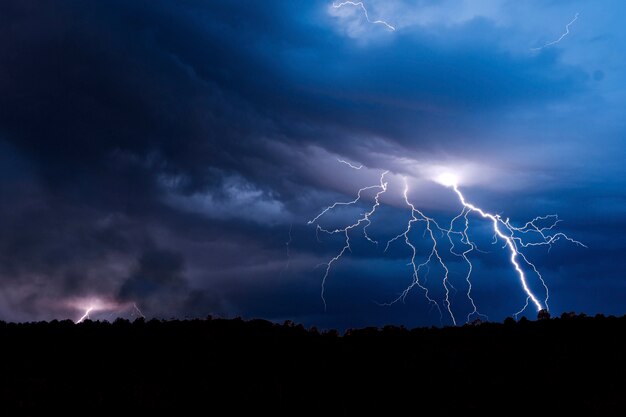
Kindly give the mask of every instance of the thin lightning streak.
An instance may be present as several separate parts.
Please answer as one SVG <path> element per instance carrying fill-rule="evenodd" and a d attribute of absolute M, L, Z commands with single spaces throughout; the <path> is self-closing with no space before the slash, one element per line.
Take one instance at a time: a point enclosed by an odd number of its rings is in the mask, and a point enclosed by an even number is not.
<path fill-rule="evenodd" d="M 387 191 L 387 182 L 384 182 L 384 177 L 390 171 L 384 171 L 380 177 L 379 184 L 362 188 L 358 190 L 356 198 L 349 202 L 337 202 L 325 209 L 307 224 L 311 224 L 317 222 L 320 217 L 336 207 L 342 205 L 354 205 L 361 199 L 363 190 L 378 189 L 374 199 L 374 203 L 370 211 L 364 214 L 354 223 L 345 227 L 332 230 L 324 229 L 318 223 L 316 226 L 316 233 L 320 231 L 329 234 L 343 233 L 345 236 L 344 245 L 338 254 L 325 264 L 325 273 L 322 280 L 321 291 L 321 297 L 326 311 L 327 306 L 325 298 L 325 284 L 333 264 L 341 258 L 347 250 L 351 251 L 349 231 L 364 224 L 363 233 L 366 239 L 373 243 L 378 243 L 370 238 L 367 232 L 367 228 L 371 223 L 370 218 L 375 212 L 380 205 L 380 196 Z"/>
<path fill-rule="evenodd" d="M 144 318 L 145 318 L 145 316 L 135 303 L 133 303 L 133 308 L 139 317 Z"/>
<path fill-rule="evenodd" d="M 552 244 L 561 239 L 564 239 L 576 245 L 587 248 L 587 246 L 561 232 L 550 235 L 545 233 L 547 231 L 551 231 L 557 224 L 561 222 L 557 215 L 549 215 L 545 216 L 540 216 L 528 222 L 523 227 L 515 227 L 511 225 L 509 219 L 503 222 L 510 230 L 524 234 L 535 233 L 541 237 L 540 242 L 523 242 L 521 238 L 515 236 L 514 239 L 523 247 L 548 245 L 551 249 Z M 543 221 L 553 219 L 549 226 L 539 227 L 534 223 L 539 221 Z"/>
<path fill-rule="evenodd" d="M 527 297 L 525 303 L 525 304 L 519 311 L 514 314 L 516 320 L 517 320 L 519 315 L 525 311 L 528 307 L 529 305 L 530 297 Z"/>
<path fill-rule="evenodd" d="M 387 27 L 389 30 L 394 31 L 396 30 L 394 26 L 391 25 L 385 21 L 381 20 L 371 20 L 367 10 L 362 2 L 345 1 L 338 4 L 333 3 L 334 8 L 338 9 L 346 5 L 352 5 L 350 6 L 360 7 L 363 11 L 365 17 L 368 22 L 374 24 L 381 24 Z"/>
<path fill-rule="evenodd" d="M 473 265 L 469 259 L 468 254 L 475 250 L 478 250 L 475 244 L 470 239 L 468 234 L 469 226 L 468 214 L 471 212 L 464 206 L 461 212 L 451 220 L 449 230 L 447 235 L 451 245 L 450 252 L 454 255 L 462 257 L 468 266 L 468 271 L 465 278 L 467 285 L 467 289 L 466 296 L 470 302 L 472 309 L 468 314 L 466 320 L 469 324 L 473 315 L 488 318 L 487 316 L 479 312 L 476 304 L 471 294 L 473 288 L 471 280 L 471 275 L 473 271 Z M 460 242 L 469 248 L 460 253 L 455 252 L 455 244 L 452 238 L 452 234 L 459 234 L 461 238 Z M 464 227 L 462 232 L 454 232 L 454 223 L 461 218 L 464 218 Z"/>
<path fill-rule="evenodd" d="M 95 308 L 91 306 L 87 308 L 85 312 L 76 322 L 76 324 L 80 323 L 86 319 L 89 319 L 89 315 L 94 309 Z"/>
<path fill-rule="evenodd" d="M 405 244 L 411 249 L 412 253 L 411 259 L 409 265 L 411 265 L 413 270 L 412 276 L 413 280 L 411 284 L 394 300 L 388 303 L 384 303 L 381 305 L 392 305 L 401 300 L 404 302 L 409 292 L 416 286 L 422 290 L 430 305 L 435 306 L 439 312 L 441 320 L 442 316 L 442 312 L 438 303 L 429 296 L 429 290 L 420 281 L 420 271 L 423 267 L 427 267 L 427 275 L 429 270 L 428 264 L 430 263 L 434 253 L 437 253 L 437 258 L 442 261 L 437 252 L 436 243 L 430 227 L 430 219 L 422 214 L 408 199 L 408 184 L 406 178 L 404 178 L 405 186 L 403 194 L 406 205 L 411 209 L 411 217 L 404 232 L 389 240 L 386 245 L 385 252 L 388 250 L 392 242 L 404 237 Z M 427 260 L 417 266 L 415 260 L 417 253 L 416 248 L 409 238 L 409 234 L 415 222 L 426 222 L 428 232 L 429 230 L 434 243 L 433 248 Z M 453 321 L 456 324 L 454 316 L 450 310 L 449 301 L 447 307 Z M 442 263 L 446 272 L 446 281 L 447 279 L 448 269 Z M 448 291 L 446 286 L 446 300 L 448 295 Z M 420 217 L 415 216 L 417 212 Z"/>
<path fill-rule="evenodd" d="M 306 223 L 310 225 L 315 223 L 318 219 L 324 215 L 329 211 L 334 209 L 338 206 L 347 206 L 356 204 L 362 197 L 361 192 L 373 189 L 380 188 L 380 185 L 374 185 L 359 189 L 357 196 L 354 200 L 347 202 L 336 202 L 330 206 L 327 207 L 314 218 Z M 385 173 L 387 172 L 389 171 L 385 171 Z"/>
<path fill-rule="evenodd" d="M 346 165 L 353 169 L 358 170 L 362 169 L 364 166 L 361 164 L 358 165 L 358 166 L 351 163 L 342 159 L 337 158 L 339 159 L 337 159 L 338 162 Z"/>
<path fill-rule="evenodd" d="M 408 201 L 407 192 L 408 194 L 408 184 L 405 178 L 405 190 L 404 192 L 405 200 L 411 209 L 413 213 L 418 213 L 426 223 L 426 228 L 433 244 L 427 263 L 429 263 L 434 255 L 439 263 L 445 271 L 443 279 L 443 286 L 445 290 L 445 302 L 446 308 L 455 326 L 456 326 L 456 319 L 451 309 L 451 304 L 449 298 L 450 289 L 449 280 L 449 270 L 440 255 L 438 250 L 437 241 L 431 227 L 434 224 L 437 229 L 441 231 L 441 227 L 431 218 L 422 213 L 420 210 L 416 209 L 414 205 Z"/>
<path fill-rule="evenodd" d="M 558 43 L 562 41 L 570 32 L 570 27 L 578 18 L 580 13 L 576 13 L 574 17 L 565 27 L 565 32 L 557 39 L 553 41 L 547 43 L 540 47 L 532 48 L 530 49 L 533 51 L 537 51 Z"/>

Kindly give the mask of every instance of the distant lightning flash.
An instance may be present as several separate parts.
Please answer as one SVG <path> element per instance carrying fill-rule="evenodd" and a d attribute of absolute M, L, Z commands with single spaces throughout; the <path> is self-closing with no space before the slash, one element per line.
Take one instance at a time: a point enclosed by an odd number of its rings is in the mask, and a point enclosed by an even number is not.
<path fill-rule="evenodd" d="M 145 316 L 141 310 L 140 310 L 136 304 L 137 303 L 133 303 L 134 315 L 141 318 L 145 318 Z"/>
<path fill-rule="evenodd" d="M 457 324 L 450 297 L 451 291 L 456 291 L 449 279 L 450 269 L 446 264 L 438 242 L 446 237 L 449 244 L 449 253 L 463 260 L 467 267 L 465 278 L 467 287 L 466 296 L 471 307 L 466 319 L 468 323 L 473 317 L 488 317 L 480 313 L 472 294 L 472 285 L 471 278 L 473 266 L 469 256 L 473 251 L 480 251 L 469 236 L 470 220 L 469 216 L 473 213 L 491 222 L 494 234 L 494 244 L 500 239 L 509 253 L 509 262 L 517 275 L 526 298 L 526 303 L 515 315 L 522 314 L 531 303 L 536 307 L 537 311 L 548 310 L 549 289 L 540 272 L 521 250 L 533 246 L 548 246 L 548 251 L 556 241 L 564 240 L 579 246 L 587 246 L 554 229 L 560 221 L 557 215 L 550 215 L 537 217 L 520 227 L 513 226 L 508 218 L 504 219 L 498 214 L 492 214 L 467 201 L 458 186 L 457 178 L 450 174 L 444 174 L 433 180 L 454 190 L 462 207 L 461 212 L 451 219 L 448 227 L 442 227 L 439 223 L 419 209 L 409 200 L 409 185 L 405 177 L 403 195 L 405 204 L 410 210 L 411 216 L 404 231 L 387 241 L 383 252 L 387 252 L 393 243 L 401 240 L 410 249 L 411 255 L 409 264 L 412 268 L 412 282 L 396 299 L 381 305 L 391 305 L 399 301 L 404 301 L 409 293 L 417 287 L 422 291 L 429 304 L 438 310 L 442 319 L 444 310 L 453 324 Z M 344 245 L 338 254 L 322 265 L 326 267 L 322 282 L 321 298 L 326 309 L 325 285 L 333 265 L 340 260 L 347 250 L 351 251 L 350 241 L 352 231 L 361 227 L 364 238 L 375 245 L 379 242 L 368 235 L 367 230 L 372 223 L 371 218 L 379 207 L 381 196 L 388 191 L 388 183 L 384 180 L 389 171 L 385 171 L 380 175 L 379 184 L 365 187 L 358 190 L 356 198 L 347 202 L 337 202 L 325 208 L 314 218 L 307 223 L 311 224 L 318 223 L 321 217 L 339 206 L 355 205 L 362 200 L 364 191 L 377 190 L 371 208 L 353 223 L 344 227 L 329 230 L 316 224 L 316 232 L 323 232 L 331 235 L 339 233 L 344 234 Z M 429 289 L 422 278 L 424 269 L 427 273 L 432 263 L 440 266 L 443 271 L 441 282 L 444 292 L 441 306 L 429 293 Z M 425 260 L 421 264 L 416 260 L 418 253 L 417 247 L 409 235 L 417 223 L 422 223 L 425 227 L 424 236 L 430 243 L 430 248 Z M 532 290 L 527 277 L 528 272 L 534 275 L 545 291 L 545 297 L 541 299 Z"/>
<path fill-rule="evenodd" d="M 86 299 L 69 301 L 67 305 L 84 311 L 83 315 L 74 323 L 79 324 L 86 320 L 91 319 L 91 314 L 98 312 L 112 312 L 110 313 L 125 316 L 129 315 L 139 318 L 146 318 L 135 302 L 126 302 L 122 303 L 112 300 L 97 298 L 90 298 Z"/>
<path fill-rule="evenodd" d="M 532 48 L 530 49 L 533 51 L 537 51 L 556 44 L 562 41 L 570 32 L 570 27 L 578 18 L 580 13 L 576 13 L 574 17 L 565 27 L 565 32 L 557 39 L 553 41 L 547 43 L 540 47 Z"/>
<path fill-rule="evenodd" d="M 76 322 L 76 324 L 80 323 L 85 320 L 90 318 L 89 314 L 95 309 L 93 308 L 95 307 L 91 306 L 87 308 L 85 312 Z"/>
<path fill-rule="evenodd" d="M 369 16 L 368 12 L 362 1 L 361 2 L 345 1 L 337 4 L 333 3 L 333 7 L 337 9 L 347 5 L 353 6 L 361 8 L 367 21 L 373 24 L 381 24 L 387 27 L 389 30 L 394 31 L 396 30 L 394 26 L 391 25 L 387 22 L 383 20 L 371 20 Z"/>

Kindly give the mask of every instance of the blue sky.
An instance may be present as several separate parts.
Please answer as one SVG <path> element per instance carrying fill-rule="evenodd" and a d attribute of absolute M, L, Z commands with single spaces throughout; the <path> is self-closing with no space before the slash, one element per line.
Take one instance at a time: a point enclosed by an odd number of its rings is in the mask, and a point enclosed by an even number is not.
<path fill-rule="evenodd" d="M 538 215 L 559 213 L 561 230 L 586 244 L 586 249 L 562 242 L 551 248 L 531 248 L 528 253 L 550 287 L 550 310 L 624 315 L 625 287 L 624 189 L 626 53 L 625 5 L 617 1 L 411 1 L 373 0 L 364 3 L 371 20 L 383 19 L 396 29 L 368 22 L 359 6 L 335 7 L 328 1 L 227 1 L 8 2 L 1 5 L 0 133 L 0 320 L 78 319 L 89 305 L 101 305 L 96 319 L 130 314 L 134 303 L 149 317 L 243 316 L 295 321 L 327 328 L 392 324 L 418 325 L 447 324 L 417 290 L 390 308 L 378 304 L 394 299 L 411 281 L 408 247 L 400 245 L 385 253 L 355 231 L 353 250 L 331 268 L 326 287 L 327 310 L 320 299 L 323 266 L 344 246 L 341 238 L 324 236 L 320 243 L 308 221 L 333 201 L 351 201 L 360 187 L 377 184 L 381 171 L 389 170 L 389 188 L 369 232 L 384 241 L 405 230 L 409 214 L 402 198 L 403 177 L 409 178 L 411 202 L 439 221 L 448 222 L 461 209 L 451 190 L 432 181 L 439 172 L 454 172 L 467 199 L 520 225 Z M 473 238 L 489 254 L 474 252 L 474 294 L 480 310 L 496 321 L 514 314 L 526 299 L 500 245 L 492 245 L 489 224 L 473 217 Z M 462 318 L 467 312 L 462 261 L 449 259 L 455 284 L 455 312 Z M 372 195 L 366 195 L 361 206 L 328 214 L 322 226 L 337 227 L 355 219 L 372 204 Z M 426 278 L 433 295 L 442 298 L 440 273 L 435 266 Z M 428 248 L 415 230 L 419 256 L 428 256 Z M 359 171 L 337 162 L 338 157 L 365 166 Z M 536 50 L 560 37 L 577 14 L 561 42 Z"/>

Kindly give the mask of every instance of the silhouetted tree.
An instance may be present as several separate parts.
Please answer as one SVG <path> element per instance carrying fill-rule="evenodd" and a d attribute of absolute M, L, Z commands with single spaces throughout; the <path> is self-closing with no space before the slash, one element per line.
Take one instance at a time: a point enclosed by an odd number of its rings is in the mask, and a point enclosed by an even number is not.
<path fill-rule="evenodd" d="M 538 312 L 537 319 L 540 320 L 548 320 L 552 317 L 547 309 L 542 309 Z"/>

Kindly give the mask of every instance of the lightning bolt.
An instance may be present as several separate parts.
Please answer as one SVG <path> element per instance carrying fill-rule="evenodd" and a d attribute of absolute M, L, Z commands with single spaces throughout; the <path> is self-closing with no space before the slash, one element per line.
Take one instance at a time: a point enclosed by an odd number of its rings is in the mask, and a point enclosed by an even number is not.
<path fill-rule="evenodd" d="M 574 17 L 565 27 L 565 32 L 557 39 L 553 41 L 547 43 L 540 47 L 532 48 L 530 49 L 533 51 L 537 51 L 558 43 L 562 41 L 570 32 L 570 27 L 578 18 L 580 13 L 576 13 Z"/>
<path fill-rule="evenodd" d="M 380 205 L 380 196 L 387 191 L 387 182 L 384 182 L 384 177 L 390 171 L 383 171 L 379 180 L 379 184 L 365 187 L 358 190 L 357 196 L 354 200 L 347 202 L 336 202 L 323 210 L 314 218 L 308 222 L 309 225 L 315 223 L 324 215 L 338 206 L 348 206 L 357 204 L 362 198 L 362 193 L 368 190 L 379 189 L 374 198 L 374 203 L 369 211 L 365 213 L 354 223 L 344 227 L 331 230 L 323 228 L 318 224 L 316 226 L 316 233 L 323 232 L 332 235 L 340 233 L 345 235 L 344 245 L 338 254 L 325 264 L 325 272 L 322 280 L 321 291 L 321 296 L 325 311 L 327 306 L 325 298 L 325 284 L 333 264 L 339 260 L 344 255 L 347 250 L 351 251 L 350 240 L 350 232 L 363 224 L 363 235 L 370 243 L 378 244 L 378 242 L 370 238 L 367 232 L 367 228 L 371 223 L 370 217 L 374 214 L 376 210 Z"/>
<path fill-rule="evenodd" d="M 420 281 L 420 269 L 428 267 L 434 256 L 445 271 L 443 282 L 445 292 L 445 301 L 447 310 L 453 322 L 456 326 L 456 319 L 451 310 L 449 299 L 449 292 L 448 277 L 449 271 L 438 252 L 437 245 L 437 240 L 433 232 L 433 227 L 439 231 L 443 230 L 434 219 L 427 216 L 419 210 L 409 201 L 408 194 L 408 181 L 404 178 L 405 185 L 403 195 L 405 203 L 411 209 L 411 217 L 404 232 L 399 234 L 388 241 L 384 250 L 386 253 L 392 243 L 402 238 L 411 251 L 412 255 L 409 263 L 412 267 L 413 271 L 412 277 L 413 281 L 397 298 L 388 303 L 383 303 L 383 305 L 392 305 L 401 300 L 404 301 L 411 290 L 416 286 L 422 290 L 429 304 L 437 308 L 441 320 L 442 312 L 438 303 L 429 296 L 429 290 Z M 417 255 L 417 250 L 413 243 L 409 240 L 409 234 L 415 222 L 426 222 L 426 229 L 433 244 L 429 255 L 426 261 L 416 266 L 415 259 Z"/>
<path fill-rule="evenodd" d="M 127 315 L 130 308 L 130 315 L 142 318 L 146 318 L 135 302 L 131 303 L 121 303 L 114 301 L 109 301 L 96 298 L 92 298 L 86 301 L 82 301 L 70 303 L 71 306 L 84 309 L 84 313 L 75 323 L 77 324 L 82 322 L 87 319 L 90 319 L 91 313 L 106 311 L 111 312 L 111 315 L 118 314 Z"/>
<path fill-rule="evenodd" d="M 468 214 L 471 212 L 464 207 L 461 212 L 451 220 L 447 234 L 450 245 L 450 252 L 454 255 L 462 258 L 467 265 L 468 271 L 465 277 L 465 280 L 467 284 L 467 290 L 466 295 L 472 307 L 472 311 L 468 313 L 466 320 L 469 324 L 473 315 L 487 319 L 489 317 L 479 312 L 476 303 L 471 294 L 472 288 L 471 275 L 473 271 L 473 266 L 467 255 L 478 249 L 475 243 L 471 241 L 468 234 L 469 224 Z M 455 233 L 460 236 L 460 242 L 468 247 L 460 253 L 455 252 L 456 245 L 452 237 Z M 463 228 L 460 232 L 455 232 L 454 229 L 455 221 L 462 219 L 464 219 Z"/>
<path fill-rule="evenodd" d="M 145 318 L 145 316 L 135 303 L 133 303 L 133 308 L 135 312 L 136 315 L 141 318 Z"/>
<path fill-rule="evenodd" d="M 550 246 L 555 242 L 562 238 L 582 247 L 587 247 L 580 242 L 569 237 L 561 232 L 550 235 L 545 231 L 550 231 L 558 224 L 559 220 L 557 215 L 541 216 L 536 218 L 519 228 L 512 226 L 508 218 L 503 220 L 499 214 L 494 215 L 483 210 L 468 202 L 467 201 L 455 182 L 450 185 L 458 197 L 466 213 L 473 212 L 478 214 L 482 217 L 491 221 L 495 235 L 505 241 L 505 246 L 509 249 L 510 255 L 509 259 L 518 276 L 523 289 L 527 296 L 526 303 L 524 307 L 516 313 L 516 316 L 522 313 L 528 306 L 531 301 L 539 312 L 543 309 L 549 310 L 548 300 L 549 298 L 549 290 L 541 274 L 533 263 L 529 261 L 525 255 L 520 251 L 518 245 L 522 247 L 535 246 Z M 545 290 L 546 296 L 542 304 L 530 288 L 528 284 L 526 275 L 520 263 L 522 263 L 531 268 L 541 283 Z M 523 234 L 530 233 L 536 233 L 541 237 L 541 241 L 525 243 L 521 237 L 515 235 L 516 232 Z M 539 227 L 535 224 L 538 220 L 553 219 L 551 226 Z M 467 222 L 467 214 L 465 216 Z"/>
<path fill-rule="evenodd" d="M 361 8 L 367 21 L 373 24 L 381 24 L 387 27 L 389 30 L 394 31 L 396 30 L 395 27 L 383 20 L 371 20 L 369 16 L 368 12 L 362 1 L 361 2 L 345 1 L 337 4 L 333 3 L 334 8 L 338 9 L 344 6 L 348 5 Z"/>
<path fill-rule="evenodd" d="M 80 323 L 85 320 L 88 319 L 89 319 L 89 314 L 95 309 L 93 308 L 95 307 L 91 306 L 87 308 L 85 312 L 76 322 L 76 324 Z"/>
<path fill-rule="evenodd" d="M 467 201 L 457 184 L 456 178 L 449 174 L 445 174 L 435 181 L 453 190 L 462 207 L 461 212 L 451 219 L 448 227 L 443 227 L 435 220 L 416 207 L 409 197 L 409 182 L 404 178 L 403 201 L 410 210 L 410 218 L 404 231 L 387 241 L 384 249 L 386 253 L 393 243 L 401 240 L 410 249 L 411 255 L 409 264 L 412 268 L 412 282 L 392 301 L 380 304 L 388 306 L 405 300 L 408 294 L 416 287 L 422 291 L 428 303 L 439 311 L 442 320 L 444 311 L 438 302 L 429 295 L 429 288 L 425 286 L 424 269 L 428 275 L 431 263 L 442 267 L 443 307 L 453 324 L 457 326 L 457 320 L 453 312 L 450 296 L 452 291 L 456 291 L 449 278 L 450 270 L 446 264 L 440 250 L 439 240 L 447 238 L 450 253 L 463 260 L 467 267 L 465 278 L 467 286 L 466 296 L 471 306 L 471 310 L 466 317 L 466 321 L 470 322 L 473 316 L 489 318 L 480 312 L 472 294 L 473 288 L 471 278 L 474 269 L 469 255 L 475 251 L 480 251 L 469 235 L 471 213 L 490 222 L 494 233 L 494 244 L 499 240 L 504 242 L 503 249 L 507 249 L 509 255 L 508 259 L 519 280 L 526 297 L 525 305 L 515 313 L 515 318 L 533 304 L 538 311 L 549 310 L 549 289 L 541 273 L 522 251 L 522 249 L 535 246 L 548 246 L 548 252 L 554 243 L 563 240 L 582 247 L 587 247 L 582 243 L 554 229 L 561 221 L 556 214 L 536 217 L 520 227 L 514 226 L 508 218 L 503 219 L 500 214 L 492 214 Z M 372 207 L 351 225 L 330 230 L 316 224 L 316 233 L 323 232 L 331 235 L 339 233 L 344 234 L 344 245 L 338 254 L 325 263 L 325 271 L 322 281 L 321 297 L 326 310 L 325 285 L 333 265 L 351 248 L 350 244 L 351 232 L 355 229 L 361 228 L 364 236 L 369 242 L 378 245 L 378 241 L 371 238 L 366 231 L 371 224 L 371 217 L 380 205 L 380 198 L 388 189 L 388 183 L 384 180 L 389 171 L 384 171 L 381 175 L 378 184 L 365 187 L 358 190 L 356 198 L 347 202 L 336 202 L 324 209 L 308 223 L 313 224 L 330 211 L 340 206 L 356 205 L 362 198 L 362 192 L 377 189 Z M 422 223 L 425 228 L 423 236 L 431 243 L 428 255 L 424 262 L 418 264 L 416 247 L 409 236 L 417 223 Z M 545 297 L 541 300 L 531 289 L 525 269 L 536 277 L 545 290 Z"/>
<path fill-rule="evenodd" d="M 358 170 L 362 169 L 364 165 L 360 164 L 358 166 L 351 163 L 342 159 L 339 159 L 338 157 L 337 161 L 348 166 L 353 169 Z"/>

